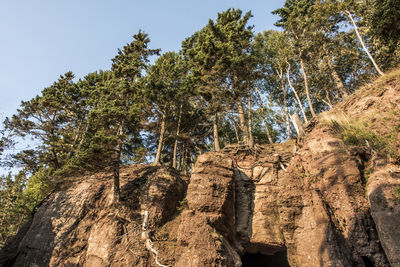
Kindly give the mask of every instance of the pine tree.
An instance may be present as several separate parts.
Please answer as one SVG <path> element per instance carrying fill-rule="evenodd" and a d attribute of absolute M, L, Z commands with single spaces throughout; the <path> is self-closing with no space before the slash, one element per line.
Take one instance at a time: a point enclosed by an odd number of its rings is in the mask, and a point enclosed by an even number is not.
<path fill-rule="evenodd" d="M 159 140 L 156 155 L 153 164 L 158 166 L 160 163 L 160 158 L 166 130 L 167 115 L 172 113 L 172 110 L 175 105 L 178 106 L 185 94 L 185 89 L 183 80 L 186 73 L 186 69 L 182 59 L 176 52 L 167 52 L 158 58 L 155 63 L 151 68 L 148 75 L 148 86 L 144 96 L 148 99 L 151 106 L 152 112 L 154 118 L 159 118 L 160 125 Z M 177 129 L 180 129 L 180 119 L 178 119 Z M 181 111 L 179 116 L 181 116 Z"/>
<path fill-rule="evenodd" d="M 60 79 L 51 86 L 44 89 L 41 94 L 29 101 L 22 101 L 21 108 L 17 110 L 17 114 L 5 120 L 5 128 L 10 132 L 10 136 L 30 137 L 40 143 L 36 148 L 37 153 L 33 153 L 28 151 L 23 151 L 24 154 L 37 155 L 37 159 L 43 166 L 55 170 L 59 169 L 65 165 L 73 148 L 73 144 L 74 134 L 73 129 L 77 128 L 80 120 L 79 114 L 82 107 L 79 102 L 81 98 L 80 91 L 73 81 L 74 76 L 71 72 L 67 72 L 64 76 L 60 76 Z M 15 157 L 23 158 L 22 154 Z"/>
<path fill-rule="evenodd" d="M 204 28 L 183 42 L 183 52 L 189 63 L 192 77 L 197 83 L 198 94 L 201 95 L 206 102 L 211 114 L 213 125 L 214 148 L 217 152 L 220 148 L 218 133 L 218 116 L 231 107 L 236 107 L 239 115 L 240 125 L 244 138 L 245 143 L 249 143 L 249 131 L 246 122 L 245 113 L 243 105 L 243 99 L 248 93 L 248 89 L 252 87 L 251 83 L 254 82 L 250 77 L 252 77 L 257 65 L 257 59 L 251 54 L 253 36 L 252 27 L 246 25 L 252 14 L 249 12 L 242 16 L 242 10 L 229 9 L 226 11 L 218 14 L 218 18 L 215 22 L 211 20 Z"/>
<path fill-rule="evenodd" d="M 149 57 L 159 53 L 159 49 L 149 49 L 148 44 L 150 41 L 147 34 L 140 31 L 132 37 L 135 40 L 123 47 L 123 50 L 118 49 L 118 54 L 112 60 L 112 75 L 107 79 L 98 96 L 95 112 L 103 119 L 103 130 L 107 130 L 108 137 L 105 139 L 111 139 L 113 155 L 112 161 L 114 176 L 114 185 L 113 190 L 114 202 L 120 201 L 119 176 L 119 169 L 122 149 L 125 141 L 128 139 L 128 135 L 132 133 L 138 133 L 137 125 L 139 120 L 140 108 L 141 101 L 137 101 L 139 95 L 141 83 L 140 79 L 143 73 L 148 67 Z"/>

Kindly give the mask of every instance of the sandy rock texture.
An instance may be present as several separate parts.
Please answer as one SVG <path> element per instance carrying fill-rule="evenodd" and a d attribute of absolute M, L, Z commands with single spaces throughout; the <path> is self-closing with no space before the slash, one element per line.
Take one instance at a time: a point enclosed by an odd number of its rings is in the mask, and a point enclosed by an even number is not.
<path fill-rule="evenodd" d="M 171 216 L 176 213 L 176 207 L 184 195 L 186 184 L 175 170 L 169 168 L 148 166 L 129 166 L 121 169 L 121 192 L 123 200 L 121 204 L 116 206 L 112 205 L 112 172 L 106 172 L 80 177 L 70 181 L 67 188 L 54 193 L 38 208 L 31 221 L 24 226 L 16 237 L 0 254 L 0 266 L 128 266 L 145 266 L 153 263 L 154 259 L 146 248 L 141 238 L 142 213 L 146 210 L 150 211 L 149 228 L 151 230 L 161 225 Z"/>
<path fill-rule="evenodd" d="M 0 266 L 157 266 L 155 255 L 146 248 L 142 235 L 143 214 L 148 210 L 149 218 L 146 230 L 158 255 L 157 260 L 164 266 L 190 267 L 213 266 L 239 267 L 244 266 L 281 266 L 302 267 L 325 266 L 385 266 L 400 267 L 400 158 L 395 156 L 400 154 L 400 79 L 388 77 L 351 95 L 331 111 L 320 115 L 305 126 L 306 135 L 300 140 L 291 140 L 281 144 L 257 145 L 252 148 L 241 145 L 228 145 L 220 152 L 210 152 L 198 156 L 190 178 L 183 177 L 172 168 L 147 166 L 125 166 L 121 173 L 121 189 L 123 201 L 117 207 L 111 204 L 112 174 L 106 171 L 84 176 L 71 177 L 61 189 L 51 194 L 38 208 L 31 221 L 23 226 L 16 237 L 0 251 Z M 334 126 L 335 121 L 361 123 L 373 135 L 380 136 L 389 142 L 379 151 L 364 140 L 350 145 Z"/>

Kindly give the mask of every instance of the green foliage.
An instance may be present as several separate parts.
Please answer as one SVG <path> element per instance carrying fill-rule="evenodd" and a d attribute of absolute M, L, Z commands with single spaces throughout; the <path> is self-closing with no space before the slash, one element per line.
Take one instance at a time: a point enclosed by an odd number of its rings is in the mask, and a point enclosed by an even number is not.
<path fill-rule="evenodd" d="M 27 179 L 26 175 L 22 172 L 13 177 L 11 174 L 0 176 L 0 249 L 9 238 L 16 234 L 20 225 L 24 222 L 29 215 L 30 211 L 29 207 L 26 207 L 25 200 L 24 189 L 26 185 Z"/>
<path fill-rule="evenodd" d="M 366 122 L 363 123 L 350 121 L 346 118 L 344 120 L 339 118 L 340 119 L 330 119 L 328 123 L 335 132 L 340 135 L 341 139 L 344 141 L 345 145 L 354 146 L 368 146 L 377 151 L 387 153 L 396 159 L 400 157 L 394 149 L 396 140 L 393 135 L 393 131 L 384 136 L 377 134 L 370 129 L 370 125 Z M 397 130 L 394 131 L 397 133 Z"/>
<path fill-rule="evenodd" d="M 385 69 L 397 66 L 400 60 L 400 2 L 396 0 L 374 0 L 369 2 L 366 8 L 366 22 L 369 35 L 378 57 L 379 62 Z"/>
<path fill-rule="evenodd" d="M 40 169 L 40 170 L 30 177 L 24 190 L 23 195 L 27 211 L 32 211 L 35 206 L 54 189 L 55 184 L 56 180 L 53 178 L 56 178 L 51 170 Z"/>
<path fill-rule="evenodd" d="M 362 146 L 366 145 L 366 141 L 373 149 L 379 150 L 379 151 L 383 150 L 386 146 L 385 142 L 383 141 L 381 137 L 377 136 L 374 132 L 367 130 L 367 127 L 363 126 L 358 126 L 350 125 L 352 126 L 343 127 L 342 132 L 342 138 L 345 144 L 348 145 Z"/>
<path fill-rule="evenodd" d="M 134 41 L 124 46 L 122 50 L 118 49 L 118 54 L 112 60 L 113 64 L 111 69 L 115 74 L 116 77 L 133 82 L 143 75 L 142 71 L 148 67 L 149 57 L 153 55 L 157 55 L 161 49 L 148 49 L 148 44 L 150 41 L 147 34 L 141 31 L 140 31 L 133 36 Z"/>
<path fill-rule="evenodd" d="M 241 10 L 237 9 L 229 9 L 218 14 L 216 21 L 209 20 L 207 25 L 187 39 L 182 44 L 183 50 L 183 54 L 188 63 L 190 70 L 190 78 L 195 88 L 195 94 L 201 97 L 207 110 L 210 122 L 213 122 L 214 130 L 214 141 L 215 149 L 218 149 L 218 144 L 217 127 L 220 114 L 230 110 L 239 109 L 242 105 L 242 98 L 246 97 L 248 89 L 253 87 L 259 75 L 258 68 L 258 58 L 253 52 L 252 42 L 254 36 L 252 31 L 253 27 L 247 25 L 251 15 L 250 11 L 243 15 Z M 240 124 L 241 131 L 244 131 L 244 121 L 240 120 Z"/>
<path fill-rule="evenodd" d="M 23 137 L 28 136 L 40 143 L 36 148 L 37 153 L 33 153 L 26 150 L 22 152 L 22 155 L 17 155 L 16 159 L 23 158 L 29 154 L 30 157 L 37 157 L 29 159 L 29 162 L 21 162 L 25 165 L 37 161 L 56 169 L 60 168 L 68 159 L 73 147 L 72 143 L 76 140 L 76 134 L 82 118 L 80 115 L 84 107 L 79 89 L 72 80 L 74 76 L 71 72 L 67 72 L 64 76 L 60 76 L 59 80 L 51 86 L 44 89 L 41 94 L 29 101 L 22 101 L 21 108 L 17 110 L 17 114 L 13 115 L 11 119 L 6 118 L 5 123 L 5 129 L 9 131 L 11 136 L 18 136 Z"/>

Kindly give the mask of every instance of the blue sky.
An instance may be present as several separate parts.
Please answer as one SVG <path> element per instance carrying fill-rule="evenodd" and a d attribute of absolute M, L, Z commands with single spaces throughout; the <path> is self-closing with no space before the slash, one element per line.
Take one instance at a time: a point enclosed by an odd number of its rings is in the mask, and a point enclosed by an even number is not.
<path fill-rule="evenodd" d="M 111 59 L 116 55 L 117 49 L 132 41 L 132 35 L 136 33 L 141 29 L 148 33 L 151 40 L 150 48 L 161 48 L 162 52 L 179 50 L 182 41 L 201 28 L 207 23 L 209 18 L 216 19 L 217 13 L 232 7 L 241 9 L 245 12 L 251 10 L 254 17 L 250 20 L 250 25 L 255 25 L 254 31 L 258 32 L 273 28 L 273 24 L 277 18 L 270 13 L 283 5 L 284 1 L 248 0 L 205 0 L 201 1 L 187 0 L 112 0 L 15 0 L 0 0 L 0 89 L 1 93 L 0 104 L 0 120 L 13 114 L 22 100 L 28 100 L 40 93 L 43 88 L 49 86 L 62 74 L 70 70 L 79 78 L 98 69 L 110 69 Z"/>

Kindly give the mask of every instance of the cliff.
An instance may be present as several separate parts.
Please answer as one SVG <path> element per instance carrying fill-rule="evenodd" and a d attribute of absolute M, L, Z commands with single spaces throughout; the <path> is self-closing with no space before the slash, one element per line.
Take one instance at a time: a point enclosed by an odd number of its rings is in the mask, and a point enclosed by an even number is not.
<path fill-rule="evenodd" d="M 120 205 L 112 205 L 112 173 L 106 172 L 67 178 L 65 183 L 39 206 L 31 221 L 24 225 L 18 234 L 0 253 L 0 266 L 194 266 L 370 266 L 400 266 L 400 133 L 400 77 L 388 75 L 349 97 L 331 111 L 321 114 L 305 127 L 306 135 L 300 139 L 278 144 L 249 147 L 236 145 L 228 146 L 221 152 L 210 152 L 199 156 L 189 179 L 168 167 L 127 166 L 122 169 L 121 182 L 122 201 Z"/>

